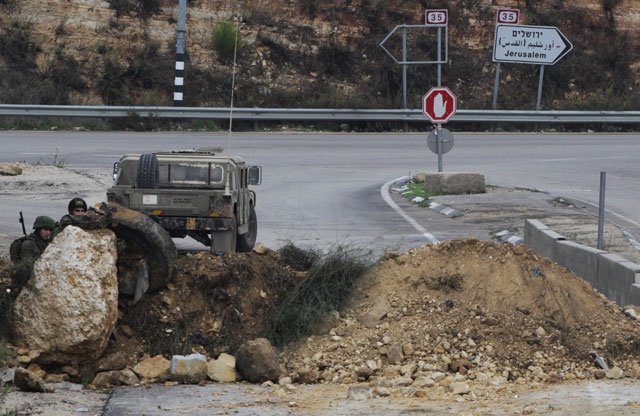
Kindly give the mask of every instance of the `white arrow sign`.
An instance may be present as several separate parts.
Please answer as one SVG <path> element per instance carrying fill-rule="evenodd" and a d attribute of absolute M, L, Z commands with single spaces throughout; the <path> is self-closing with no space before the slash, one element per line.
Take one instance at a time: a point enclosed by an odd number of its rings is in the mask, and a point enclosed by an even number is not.
<path fill-rule="evenodd" d="M 505 62 L 550 65 L 555 64 L 571 50 L 573 46 L 569 40 L 555 27 L 540 26 L 506 25 L 496 25 L 494 41 L 493 62 Z"/>

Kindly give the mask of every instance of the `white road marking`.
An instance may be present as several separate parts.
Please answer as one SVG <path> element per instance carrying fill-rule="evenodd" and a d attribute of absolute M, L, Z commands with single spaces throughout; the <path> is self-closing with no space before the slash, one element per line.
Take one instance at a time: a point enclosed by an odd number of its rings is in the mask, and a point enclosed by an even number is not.
<path fill-rule="evenodd" d="M 390 181 L 384 184 L 381 188 L 380 192 L 382 197 L 385 202 L 401 216 L 430 242 L 434 244 L 440 243 L 438 239 L 437 239 L 422 226 L 419 224 L 412 218 L 408 215 L 394 202 L 390 196 L 389 191 L 390 186 L 394 183 L 408 177 L 402 177 L 395 180 Z"/>

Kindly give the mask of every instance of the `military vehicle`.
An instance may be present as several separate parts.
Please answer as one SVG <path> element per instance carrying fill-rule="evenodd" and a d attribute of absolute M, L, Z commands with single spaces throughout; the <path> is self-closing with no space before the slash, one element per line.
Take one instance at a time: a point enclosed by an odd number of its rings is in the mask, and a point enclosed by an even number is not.
<path fill-rule="evenodd" d="M 114 185 L 107 190 L 107 200 L 133 210 L 144 213 L 166 230 L 171 237 L 182 238 L 189 236 L 215 251 L 240 252 L 250 251 L 255 245 L 257 232 L 256 195 L 248 186 L 261 184 L 262 175 L 261 166 L 250 166 L 241 157 L 220 155 L 208 150 L 190 150 L 123 155 L 114 165 Z"/>

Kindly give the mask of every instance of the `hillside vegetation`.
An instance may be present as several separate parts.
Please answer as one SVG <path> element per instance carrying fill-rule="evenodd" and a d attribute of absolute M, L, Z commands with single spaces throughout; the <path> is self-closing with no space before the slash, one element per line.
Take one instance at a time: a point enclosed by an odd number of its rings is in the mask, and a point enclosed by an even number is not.
<path fill-rule="evenodd" d="M 632 0 L 521 1 L 469 0 L 448 1 L 414 0 L 338 0 L 319 2 L 308 0 L 255 0 L 244 2 L 193 0 L 188 2 L 185 84 L 185 106 L 229 106 L 234 55 L 229 53 L 235 26 L 239 29 L 234 105 L 239 107 L 402 108 L 402 69 L 378 45 L 397 24 L 423 24 L 425 8 L 445 8 L 449 10 L 449 61 L 442 69 L 442 82 L 457 94 L 460 108 L 490 109 L 496 65 L 491 60 L 496 11 L 499 6 L 520 9 L 520 24 L 557 26 L 574 43 L 574 49 L 556 65 L 545 68 L 542 109 L 637 109 L 640 102 L 638 91 L 639 54 L 637 28 L 640 5 Z M 0 0 L 0 103 L 84 105 L 172 105 L 178 1 L 163 0 Z M 498 107 L 505 109 L 534 109 L 540 68 L 536 65 L 502 64 Z M 420 98 L 437 81 L 436 65 L 409 65 L 408 70 L 408 108 L 420 108 Z M 432 57 L 435 52 L 435 30 L 409 34 L 410 52 Z M 227 31 L 214 41 L 214 32 Z M 397 48 L 398 36 L 388 44 Z"/>

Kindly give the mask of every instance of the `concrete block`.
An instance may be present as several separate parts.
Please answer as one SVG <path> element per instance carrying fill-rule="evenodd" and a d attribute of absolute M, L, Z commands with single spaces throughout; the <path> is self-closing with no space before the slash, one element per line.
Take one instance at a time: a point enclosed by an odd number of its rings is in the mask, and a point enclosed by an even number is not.
<path fill-rule="evenodd" d="M 628 305 L 630 298 L 632 285 L 637 284 L 636 278 L 640 272 L 640 266 L 625 259 L 615 254 L 600 254 L 598 262 L 598 290 L 609 299 L 615 301 L 618 305 L 623 306 Z"/>
<path fill-rule="evenodd" d="M 526 219 L 525 222 L 525 227 L 524 244 L 542 256 L 554 260 L 554 255 L 553 251 L 556 241 L 565 240 L 565 237 L 551 230 L 539 220 Z"/>
<path fill-rule="evenodd" d="M 191 354 L 186 356 L 176 355 L 172 357 L 169 371 L 173 379 L 190 383 L 196 384 L 204 380 L 207 376 L 207 370 L 208 372 L 206 357 L 200 354 Z"/>
<path fill-rule="evenodd" d="M 565 240 L 557 240 L 554 245 L 553 252 L 553 260 L 557 263 L 571 270 L 573 273 L 582 278 L 599 291 L 602 289 L 598 286 L 598 261 L 601 254 L 608 254 L 604 251 Z"/>
<path fill-rule="evenodd" d="M 477 173 L 427 173 L 424 178 L 424 188 L 425 192 L 441 192 L 445 194 L 451 194 L 456 195 L 463 194 L 482 193 L 486 192 L 484 175 Z"/>
<path fill-rule="evenodd" d="M 632 285 L 631 284 L 629 295 L 628 304 L 640 306 L 640 284 L 636 283 Z"/>

